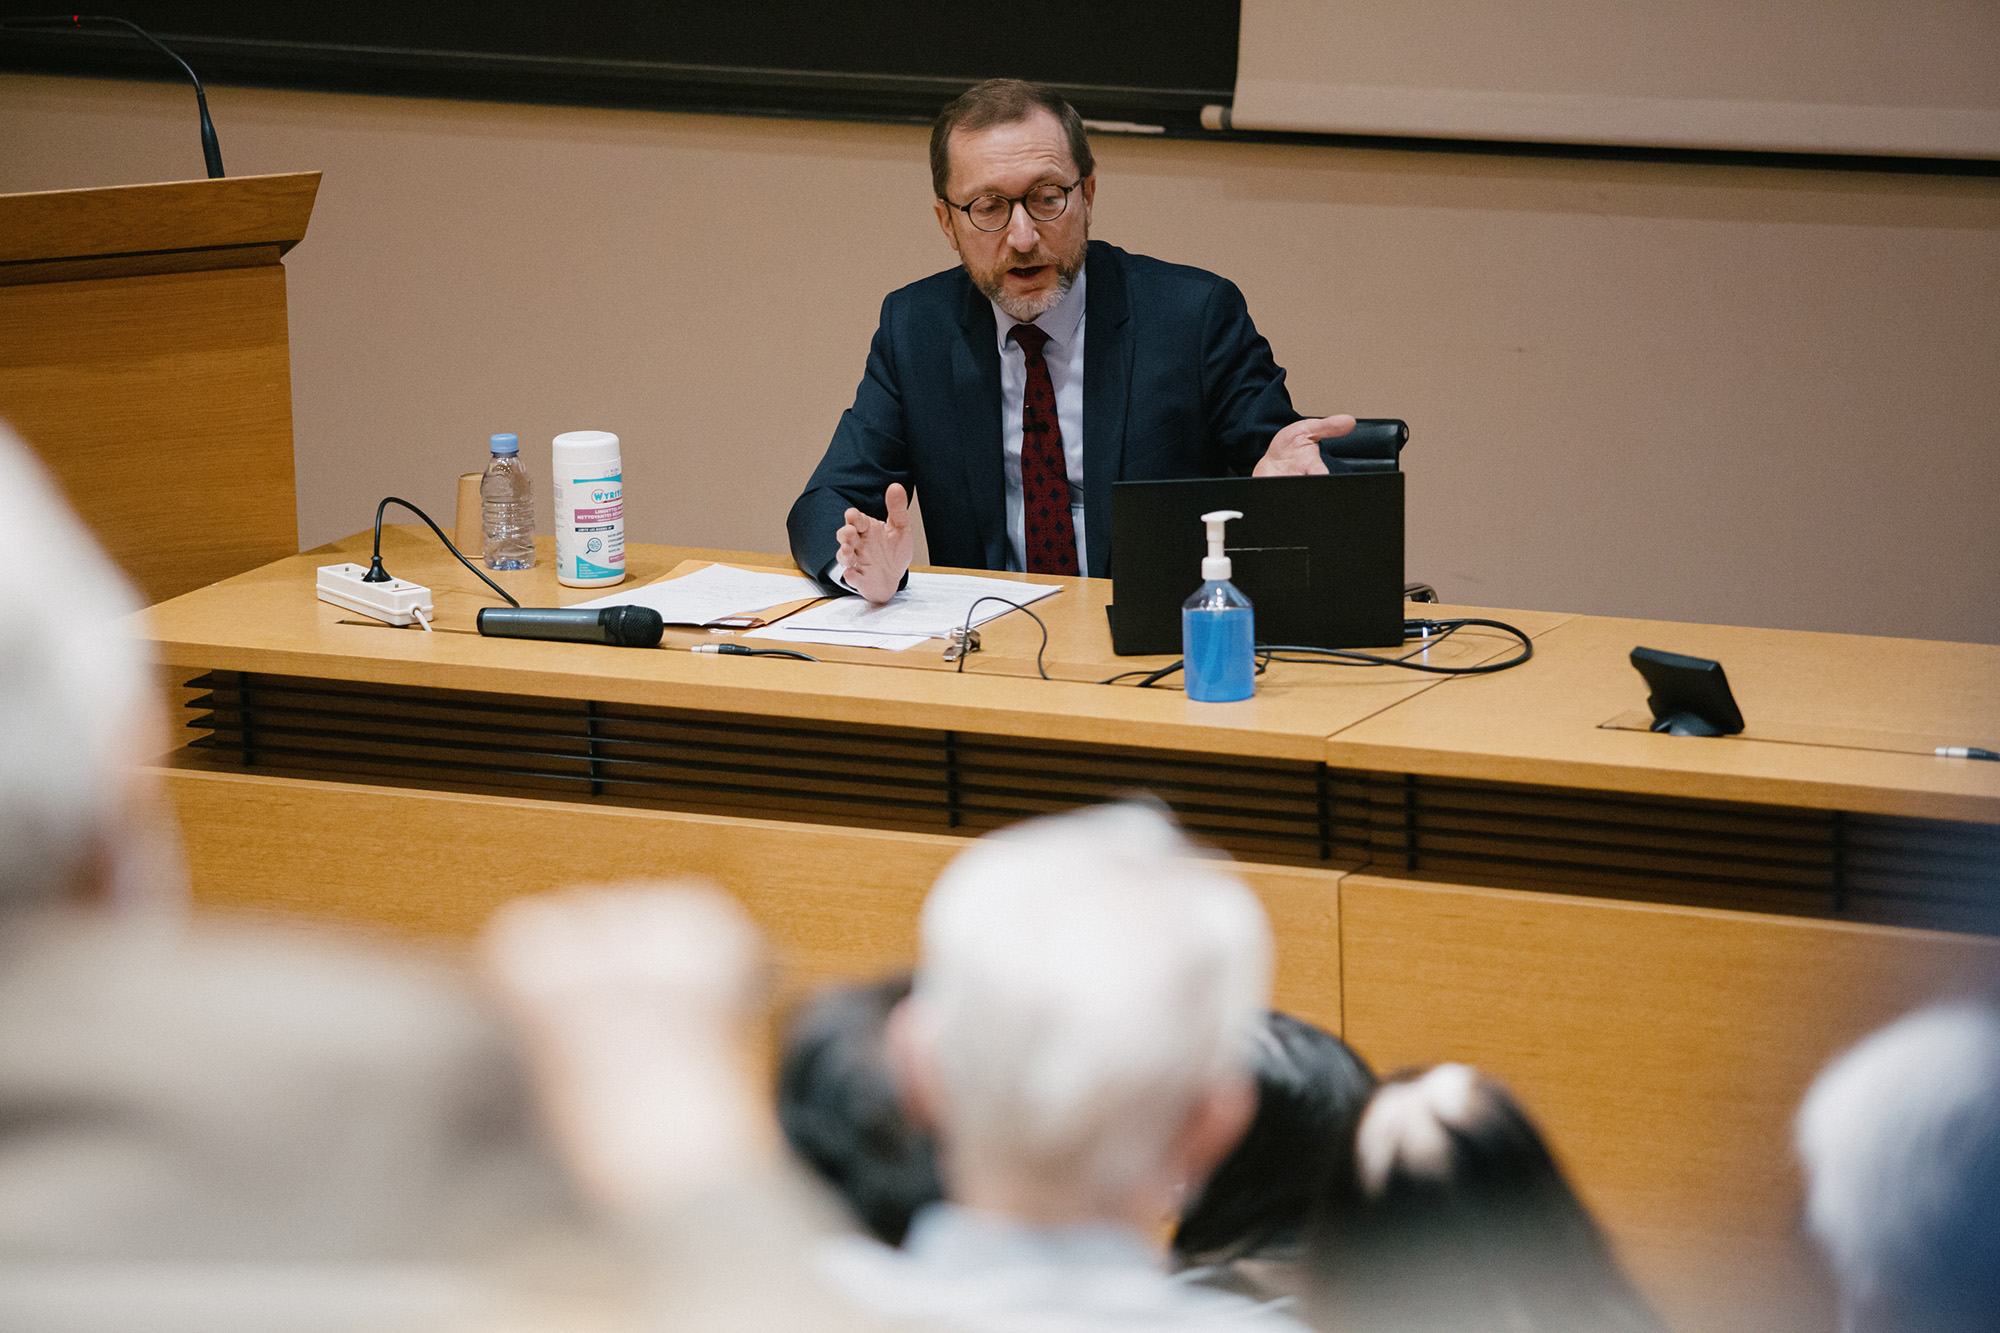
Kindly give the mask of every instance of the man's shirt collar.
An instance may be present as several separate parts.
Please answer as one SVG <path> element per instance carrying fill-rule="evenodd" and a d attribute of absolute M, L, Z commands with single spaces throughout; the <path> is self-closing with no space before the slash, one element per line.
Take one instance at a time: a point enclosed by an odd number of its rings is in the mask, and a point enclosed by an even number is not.
<path fill-rule="evenodd" d="M 1050 341 L 1058 346 L 1067 346 L 1073 341 L 1082 322 L 1086 306 L 1087 265 L 1058 305 L 1032 322 L 1049 335 Z M 999 347 L 1004 351 L 1008 344 L 1010 330 L 1017 324 L 1022 323 L 994 304 Z"/>

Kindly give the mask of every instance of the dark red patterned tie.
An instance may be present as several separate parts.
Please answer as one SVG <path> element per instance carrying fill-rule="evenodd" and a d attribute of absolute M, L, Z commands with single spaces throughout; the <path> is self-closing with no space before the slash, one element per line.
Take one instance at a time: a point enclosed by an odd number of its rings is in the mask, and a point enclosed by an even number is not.
<path fill-rule="evenodd" d="M 1016 324 L 1008 334 L 1024 351 L 1027 374 L 1023 408 L 1021 469 L 1024 504 L 1024 552 L 1027 572 L 1075 576 L 1079 572 L 1067 469 L 1052 382 L 1043 353 L 1050 335 L 1032 324 Z"/>

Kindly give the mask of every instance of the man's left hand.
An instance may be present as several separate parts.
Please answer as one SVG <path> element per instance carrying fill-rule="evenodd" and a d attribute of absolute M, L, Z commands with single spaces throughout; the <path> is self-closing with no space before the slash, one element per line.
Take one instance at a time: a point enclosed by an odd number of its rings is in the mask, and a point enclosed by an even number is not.
<path fill-rule="evenodd" d="M 1332 416 L 1296 422 L 1278 432 L 1253 470 L 1252 476 L 1323 475 L 1329 471 L 1319 451 L 1318 442 L 1322 439 L 1342 436 L 1354 429 L 1357 420 L 1351 415 L 1340 414 Z"/>

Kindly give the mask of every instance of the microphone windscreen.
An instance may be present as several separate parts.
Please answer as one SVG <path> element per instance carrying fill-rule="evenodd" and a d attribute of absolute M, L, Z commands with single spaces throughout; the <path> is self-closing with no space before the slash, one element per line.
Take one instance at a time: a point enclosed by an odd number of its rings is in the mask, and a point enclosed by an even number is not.
<path fill-rule="evenodd" d="M 604 622 L 613 642 L 619 646 L 656 647 L 663 636 L 664 622 L 660 614 L 651 608 L 631 605 L 608 609 Z"/>

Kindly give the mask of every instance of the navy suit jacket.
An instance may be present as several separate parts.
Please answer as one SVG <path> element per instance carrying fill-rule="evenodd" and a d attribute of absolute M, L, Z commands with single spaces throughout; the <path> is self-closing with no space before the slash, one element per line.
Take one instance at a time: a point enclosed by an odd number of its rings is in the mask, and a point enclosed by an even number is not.
<path fill-rule="evenodd" d="M 1116 481 L 1248 475 L 1278 430 L 1298 419 L 1266 340 L 1257 332 L 1239 289 L 1218 275 L 1133 254 L 1094 240 L 1088 248 L 1083 405 L 1086 574 L 1108 578 L 1111 567 L 1111 486 Z M 836 534 L 848 506 L 882 518 L 887 485 L 899 482 L 920 498 L 932 564 L 1003 570 L 1008 560 L 997 328 L 992 306 L 960 267 L 899 289 L 886 298 L 854 405 L 844 413 L 828 449 L 787 518 L 792 553 L 804 572 L 824 576 L 838 551 Z"/>

